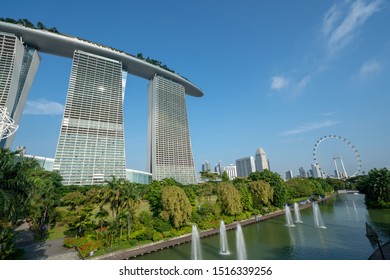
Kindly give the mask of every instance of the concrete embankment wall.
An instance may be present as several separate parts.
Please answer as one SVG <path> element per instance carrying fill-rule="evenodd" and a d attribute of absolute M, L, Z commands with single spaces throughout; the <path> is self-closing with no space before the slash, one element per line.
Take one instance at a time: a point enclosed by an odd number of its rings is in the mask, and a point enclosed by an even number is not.
<path fill-rule="evenodd" d="M 168 248 L 182 244 L 190 242 L 192 237 L 190 233 L 185 235 L 170 239 L 126 249 L 114 252 L 101 256 L 92 259 L 115 260 L 120 260 L 132 258 Z M 279 210 L 272 213 L 264 215 L 252 217 L 252 218 L 240 221 L 239 222 L 241 226 L 245 226 L 256 223 L 275 217 L 280 216 L 285 214 L 284 210 Z M 200 232 L 200 238 L 203 238 L 217 234 L 219 234 L 219 228 L 214 228 L 216 229 L 211 229 Z M 238 221 L 233 223 L 226 225 L 226 230 L 232 230 L 236 229 Z M 299 209 L 305 209 L 311 207 L 311 203 L 307 203 L 303 205 L 300 205 Z M 337 192 L 325 198 L 317 201 L 319 202 L 324 201 L 336 196 Z"/>

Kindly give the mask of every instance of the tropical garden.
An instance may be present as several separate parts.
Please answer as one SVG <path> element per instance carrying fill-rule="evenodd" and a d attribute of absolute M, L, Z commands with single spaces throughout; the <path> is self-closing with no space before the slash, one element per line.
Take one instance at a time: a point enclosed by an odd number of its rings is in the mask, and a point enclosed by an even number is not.
<path fill-rule="evenodd" d="M 170 178 L 144 185 L 136 184 L 124 179 L 113 177 L 102 185 L 96 186 L 62 186 L 61 177 L 58 173 L 43 170 L 34 159 L 24 157 L 16 152 L 0 149 L 0 259 L 23 258 L 23 252 L 18 251 L 15 246 L 15 228 L 22 222 L 27 223 L 36 240 L 64 238 L 64 246 L 77 249 L 81 257 L 86 258 L 92 254 L 97 255 L 146 243 L 155 242 L 190 233 L 192 224 L 196 224 L 201 229 L 218 228 L 220 219 L 228 223 L 272 212 L 283 208 L 286 203 L 290 204 L 309 199 L 314 200 L 340 189 L 357 189 L 366 194 L 366 204 L 373 207 L 389 207 L 390 197 L 390 178 L 388 169 L 372 170 L 366 175 L 359 176 L 350 181 L 343 181 L 334 179 L 294 178 L 285 182 L 278 174 L 268 170 L 253 173 L 247 178 L 237 178 L 231 181 L 226 174 L 219 176 L 203 173 L 204 182 L 196 185 L 183 185 Z"/>

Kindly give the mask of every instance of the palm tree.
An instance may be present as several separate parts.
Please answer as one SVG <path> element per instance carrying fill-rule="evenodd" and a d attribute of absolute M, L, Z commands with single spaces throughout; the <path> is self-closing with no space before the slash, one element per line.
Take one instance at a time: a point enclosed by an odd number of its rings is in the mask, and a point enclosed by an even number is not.
<path fill-rule="evenodd" d="M 129 240 L 130 238 L 131 222 L 133 219 L 140 204 L 141 199 L 140 196 L 140 192 L 136 184 L 127 181 L 127 187 L 124 191 L 123 196 L 123 201 L 122 208 L 126 211 L 127 215 L 127 239 Z"/>

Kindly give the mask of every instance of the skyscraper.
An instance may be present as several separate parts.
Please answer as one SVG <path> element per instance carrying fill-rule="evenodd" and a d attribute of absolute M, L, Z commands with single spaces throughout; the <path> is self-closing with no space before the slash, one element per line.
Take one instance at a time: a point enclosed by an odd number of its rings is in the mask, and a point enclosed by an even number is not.
<path fill-rule="evenodd" d="M 255 165 L 255 161 L 253 156 L 248 156 L 250 157 L 247 157 L 239 159 L 236 160 L 237 176 L 240 177 L 248 177 L 250 174 L 251 173 L 256 171 Z"/>
<path fill-rule="evenodd" d="M 225 166 L 224 169 L 224 171 L 226 171 L 228 175 L 230 180 L 232 180 L 237 177 L 237 170 L 235 165 L 231 164 L 229 166 Z"/>
<path fill-rule="evenodd" d="M 322 172 L 319 165 L 315 164 L 313 164 L 311 165 L 312 169 L 312 174 L 314 178 L 323 178 Z"/>
<path fill-rule="evenodd" d="M 202 171 L 210 171 L 211 170 L 210 165 L 211 164 L 207 161 L 205 161 L 202 165 Z"/>
<path fill-rule="evenodd" d="M 299 173 L 301 178 L 306 178 L 307 177 L 306 172 L 303 167 L 300 167 L 299 169 Z"/>
<path fill-rule="evenodd" d="M 70 80 L 66 102 L 55 159 L 54 170 L 58 170 L 64 179 L 63 183 L 67 185 L 73 184 L 84 185 L 100 184 L 112 176 L 119 178 L 125 178 L 125 156 L 123 114 L 123 104 L 125 81 L 126 76 L 122 73 L 122 63 L 117 61 L 77 50 L 74 53 Z"/>
<path fill-rule="evenodd" d="M 183 184 L 189 184 L 196 183 L 196 177 L 188 124 L 185 96 L 185 90 L 183 86 L 179 84 L 161 76 L 155 75 L 148 85 L 148 105 L 149 109 L 148 126 L 148 148 L 147 171 L 153 174 L 153 180 L 160 180 L 166 178 L 172 178 Z"/>
<path fill-rule="evenodd" d="M 293 178 L 293 174 L 292 170 L 289 170 L 285 172 L 285 179 L 288 180 L 292 179 Z"/>
<path fill-rule="evenodd" d="M 265 153 L 263 149 L 261 147 L 257 149 L 255 157 L 255 161 L 256 171 L 262 172 L 264 169 L 269 169 L 268 161 Z"/>
<path fill-rule="evenodd" d="M 1 32 L 0 33 L 0 107 L 6 109 L 10 117 L 14 120 L 14 124 L 18 126 L 27 98 L 30 89 L 41 59 L 36 50 L 28 47 L 24 46 L 22 41 L 15 35 Z M 14 134 L 9 137 L 0 141 L 0 147 L 6 148 L 10 148 L 15 134 Z"/>
<path fill-rule="evenodd" d="M 215 166 L 214 170 L 216 174 L 217 173 L 218 175 L 222 175 L 223 171 L 223 166 L 222 168 L 221 162 L 217 162 L 219 163 Z"/>

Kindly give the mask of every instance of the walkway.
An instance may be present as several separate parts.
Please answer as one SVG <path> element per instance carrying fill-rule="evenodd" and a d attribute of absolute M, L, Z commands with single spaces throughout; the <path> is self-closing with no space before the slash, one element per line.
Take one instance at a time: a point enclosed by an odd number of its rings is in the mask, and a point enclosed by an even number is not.
<path fill-rule="evenodd" d="M 54 260 L 78 260 L 79 258 L 78 253 L 73 249 L 63 247 L 64 239 L 49 240 L 40 242 L 34 241 L 33 237 L 26 223 L 24 223 L 17 228 L 16 231 L 17 232 L 15 244 L 16 248 L 23 249 L 24 251 L 23 259 L 30 260 L 45 260 L 49 259 Z"/>

